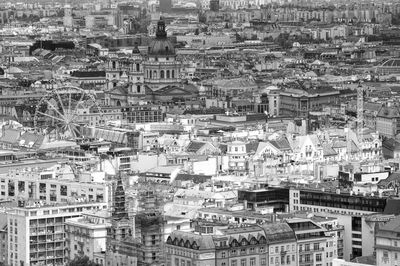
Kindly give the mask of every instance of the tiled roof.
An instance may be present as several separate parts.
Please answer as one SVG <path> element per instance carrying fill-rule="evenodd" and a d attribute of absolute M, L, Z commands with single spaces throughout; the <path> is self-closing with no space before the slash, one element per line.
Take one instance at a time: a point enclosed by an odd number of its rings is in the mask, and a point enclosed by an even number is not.
<path fill-rule="evenodd" d="M 205 144 L 206 143 L 202 142 L 193 141 L 191 142 L 190 143 L 187 148 L 187 152 L 195 152 L 195 153 L 199 151 Z"/>
<path fill-rule="evenodd" d="M 393 107 L 382 107 L 378 113 L 377 117 L 378 116 L 380 117 L 391 118 L 395 118 L 400 117 L 400 114 L 398 109 Z"/>

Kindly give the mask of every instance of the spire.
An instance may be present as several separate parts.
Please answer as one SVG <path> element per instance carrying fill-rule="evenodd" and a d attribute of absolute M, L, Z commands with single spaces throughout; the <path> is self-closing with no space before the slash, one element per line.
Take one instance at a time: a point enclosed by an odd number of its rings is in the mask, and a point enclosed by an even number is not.
<path fill-rule="evenodd" d="M 161 17 L 157 24 L 157 28 L 156 35 L 157 38 L 166 38 L 167 36 L 167 34 L 165 28 L 165 23 L 162 17 Z"/>

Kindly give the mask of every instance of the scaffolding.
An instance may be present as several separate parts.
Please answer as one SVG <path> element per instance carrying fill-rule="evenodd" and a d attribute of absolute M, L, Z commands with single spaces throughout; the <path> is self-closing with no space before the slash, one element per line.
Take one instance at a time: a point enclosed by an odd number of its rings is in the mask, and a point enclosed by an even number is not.
<path fill-rule="evenodd" d="M 111 223 L 112 225 L 108 232 L 107 243 L 107 256 L 106 260 L 110 260 L 111 264 L 119 263 L 121 265 L 130 265 L 134 259 L 137 266 L 151 266 L 155 265 L 159 266 L 165 264 L 164 242 L 164 229 L 163 202 L 163 193 L 157 193 L 157 186 L 150 184 L 147 180 L 135 185 L 132 198 L 128 197 L 123 184 L 123 175 L 119 174 L 113 184 L 112 195 L 113 202 L 111 210 L 112 214 Z M 125 259 L 125 261 L 115 261 L 116 258 L 121 259 Z M 130 206 L 133 200 L 138 203 Z"/>

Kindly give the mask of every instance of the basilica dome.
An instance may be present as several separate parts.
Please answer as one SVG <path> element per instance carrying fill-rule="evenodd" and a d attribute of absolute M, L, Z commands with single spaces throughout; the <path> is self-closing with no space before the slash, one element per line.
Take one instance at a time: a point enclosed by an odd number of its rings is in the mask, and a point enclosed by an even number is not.
<path fill-rule="evenodd" d="M 152 56 L 171 56 L 175 55 L 175 49 L 173 44 L 168 40 L 166 31 L 165 30 L 165 22 L 162 20 L 160 20 L 157 25 L 156 38 L 150 43 L 149 48 L 149 55 Z"/>

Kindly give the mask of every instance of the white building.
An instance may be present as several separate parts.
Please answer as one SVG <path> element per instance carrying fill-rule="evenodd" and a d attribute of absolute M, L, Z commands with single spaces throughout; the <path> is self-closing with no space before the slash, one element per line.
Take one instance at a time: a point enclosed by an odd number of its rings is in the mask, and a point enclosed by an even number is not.
<path fill-rule="evenodd" d="M 86 255 L 91 261 L 102 265 L 106 262 L 101 259 L 96 261 L 95 257 L 95 253 L 101 253 L 106 251 L 107 228 L 111 227 L 111 223 L 109 221 L 110 213 L 106 211 L 85 212 L 81 217 L 70 218 L 65 221 L 65 229 L 67 241 L 67 246 L 69 258 L 71 261 L 76 256 Z"/>
<path fill-rule="evenodd" d="M 67 259 L 66 252 L 67 248 L 64 228 L 66 219 L 80 216 L 84 212 L 106 208 L 106 203 L 83 203 L 74 205 L 54 205 L 17 207 L 7 213 L 8 233 L 8 264 L 12 266 L 19 265 L 65 265 Z"/>

